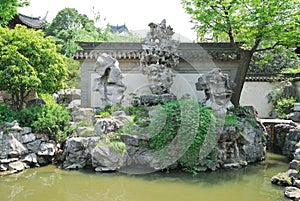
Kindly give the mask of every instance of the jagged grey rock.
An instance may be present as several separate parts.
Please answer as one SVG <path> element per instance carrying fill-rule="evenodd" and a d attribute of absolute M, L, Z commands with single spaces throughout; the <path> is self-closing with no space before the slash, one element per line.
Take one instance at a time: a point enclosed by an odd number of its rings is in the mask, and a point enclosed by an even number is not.
<path fill-rule="evenodd" d="M 74 138 L 74 137 L 66 140 L 64 150 L 62 155 L 63 159 L 63 168 L 68 169 L 80 169 L 92 164 L 91 158 L 91 154 L 92 148 L 96 146 L 98 143 L 100 139 L 100 137 L 78 137 Z"/>
<path fill-rule="evenodd" d="M 173 83 L 173 77 L 175 76 L 171 69 L 175 67 L 179 62 L 179 54 L 177 53 L 177 49 L 179 45 L 179 41 L 173 40 L 172 37 L 174 33 L 173 29 L 170 25 L 166 27 L 166 20 L 162 20 L 160 24 L 152 23 L 149 24 L 150 30 L 147 34 L 146 38 L 144 39 L 143 50 L 141 57 L 141 63 L 142 73 L 146 75 L 150 84 L 150 89 L 153 94 L 161 94 L 170 93 L 170 89 Z"/>
<path fill-rule="evenodd" d="M 113 148 L 106 145 L 98 145 L 92 149 L 91 155 L 92 159 L 92 166 L 96 168 L 95 170 L 98 171 L 114 171 L 121 168 L 125 163 L 126 160 L 125 155 L 125 151 L 117 151 L 113 149 Z"/>
<path fill-rule="evenodd" d="M 32 133 L 28 134 L 22 135 L 21 141 L 20 142 L 24 144 L 25 143 L 27 143 L 32 142 L 36 140 L 36 136 Z"/>
<path fill-rule="evenodd" d="M 1 148 L 1 155 L 3 155 L 7 156 L 11 158 L 17 158 L 27 153 L 28 153 L 28 149 L 20 142 L 16 139 L 12 133 L 7 133 L 9 134 L 1 134 L 3 135 L 2 139 Z"/>
<path fill-rule="evenodd" d="M 285 187 L 284 194 L 287 198 L 294 199 L 292 200 L 299 201 L 300 199 L 300 189 L 299 189 L 296 187 Z"/>
<path fill-rule="evenodd" d="M 110 56 L 104 53 L 98 57 L 96 62 L 94 71 L 99 75 L 99 77 L 95 79 L 95 85 L 93 86 L 93 90 L 99 92 L 100 96 L 100 108 L 103 108 L 110 105 L 116 104 L 120 104 L 124 97 L 124 93 L 127 87 L 122 83 L 123 76 L 119 67 L 119 64 L 117 60 Z"/>
<path fill-rule="evenodd" d="M 42 142 L 40 145 L 39 150 L 37 154 L 40 156 L 54 156 L 56 151 L 56 143 L 54 142 Z"/>
<path fill-rule="evenodd" d="M 233 105 L 230 100 L 233 92 L 232 88 L 236 85 L 235 84 L 232 80 L 231 82 L 229 75 L 221 72 L 221 69 L 217 68 L 214 68 L 214 69 L 207 73 L 200 76 L 197 83 L 195 83 L 196 87 L 196 90 L 203 91 L 204 91 L 206 98 L 201 102 L 205 105 L 210 107 L 214 110 L 216 114 L 220 116 L 226 114 L 228 108 L 233 107 Z"/>

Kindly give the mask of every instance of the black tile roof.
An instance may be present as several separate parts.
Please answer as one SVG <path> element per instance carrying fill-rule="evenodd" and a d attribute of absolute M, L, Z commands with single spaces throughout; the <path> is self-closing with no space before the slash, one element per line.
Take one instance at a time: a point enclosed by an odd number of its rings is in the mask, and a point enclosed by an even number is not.
<path fill-rule="evenodd" d="M 249 82 L 269 82 L 278 81 L 282 81 L 286 80 L 291 79 L 294 81 L 300 81 L 300 73 L 296 73 L 294 74 L 290 73 L 278 74 L 270 74 L 272 73 L 266 74 L 262 74 L 248 73 L 245 79 Z"/>
<path fill-rule="evenodd" d="M 120 26 L 118 25 L 116 26 L 110 25 L 110 31 L 113 33 L 118 33 L 116 32 L 121 33 L 125 31 L 128 31 L 128 29 L 125 24 Z"/>
<path fill-rule="evenodd" d="M 129 59 L 140 60 L 142 49 L 142 43 L 136 43 L 108 42 L 78 42 L 76 43 L 84 49 L 80 50 L 75 53 L 73 58 L 76 60 L 95 59 L 103 53 L 105 53 L 117 59 Z M 206 59 L 229 61 L 240 60 L 240 57 L 236 50 L 232 47 L 230 43 L 179 43 L 178 51 L 180 58 L 189 61 L 194 61 Z"/>
<path fill-rule="evenodd" d="M 40 29 L 45 25 L 46 21 L 45 17 L 41 19 L 41 17 L 32 17 L 24 15 L 19 13 L 20 14 L 15 15 L 13 19 L 8 23 L 8 27 L 10 28 L 14 28 L 17 24 L 21 24 L 27 26 L 29 28 Z"/>

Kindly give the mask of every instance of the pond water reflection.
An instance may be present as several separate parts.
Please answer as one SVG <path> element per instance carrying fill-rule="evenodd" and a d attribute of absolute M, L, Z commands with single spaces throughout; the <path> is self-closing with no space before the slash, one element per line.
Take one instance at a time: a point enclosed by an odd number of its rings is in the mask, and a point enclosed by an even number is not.
<path fill-rule="evenodd" d="M 287 163 L 284 157 L 272 154 L 268 154 L 267 160 L 262 162 L 242 169 L 202 173 L 195 177 L 188 174 L 175 172 L 168 173 L 155 173 L 144 175 L 128 175 L 121 173 L 102 174 L 84 171 L 67 171 L 51 166 L 34 169 L 30 169 L 22 173 L 8 176 L 0 177 L 0 201 L 38 201 L 42 200 L 49 201 L 150 201 L 198 201 L 202 200 L 209 201 L 215 201 L 219 200 L 226 201 L 281 201 L 285 200 L 283 193 L 283 187 L 274 186 L 270 182 L 270 178 L 279 172 L 287 170 Z"/>

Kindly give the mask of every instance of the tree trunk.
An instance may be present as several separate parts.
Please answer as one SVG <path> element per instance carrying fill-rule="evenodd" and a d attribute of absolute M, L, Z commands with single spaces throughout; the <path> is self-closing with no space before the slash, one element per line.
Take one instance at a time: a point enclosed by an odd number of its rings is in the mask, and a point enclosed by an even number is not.
<path fill-rule="evenodd" d="M 239 103 L 241 94 L 247 73 L 249 66 L 253 53 L 253 52 L 246 50 L 240 50 L 241 62 L 239 67 L 238 68 L 236 76 L 234 81 L 236 85 L 234 89 L 233 90 L 233 94 L 231 100 L 231 101 L 234 105 L 235 106 L 239 106 Z"/>

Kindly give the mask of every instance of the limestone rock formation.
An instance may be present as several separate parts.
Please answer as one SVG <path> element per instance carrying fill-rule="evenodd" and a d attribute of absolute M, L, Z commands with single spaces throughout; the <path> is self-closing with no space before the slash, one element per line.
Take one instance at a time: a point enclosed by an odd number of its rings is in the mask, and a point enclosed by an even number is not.
<path fill-rule="evenodd" d="M 125 164 L 126 160 L 125 154 L 126 152 L 117 151 L 115 150 L 111 147 L 103 145 L 100 145 L 93 148 L 91 153 L 92 161 L 92 167 L 95 167 L 95 171 L 103 172 L 108 171 L 114 171 L 119 169 Z"/>
<path fill-rule="evenodd" d="M 124 97 L 124 93 L 127 87 L 123 84 L 122 79 L 123 77 L 120 70 L 118 65 L 119 65 L 117 60 L 106 54 L 102 54 L 102 55 L 98 57 L 96 62 L 94 71 L 99 74 L 99 78 L 95 79 L 94 91 L 98 91 L 100 94 L 100 108 L 104 108 L 106 106 L 121 103 Z"/>
<path fill-rule="evenodd" d="M 31 128 L 27 127 L 21 128 L 16 121 L 5 125 L 0 129 L 0 175 L 4 175 L 18 172 L 30 167 L 37 167 L 43 165 L 50 164 L 56 152 L 56 143 L 50 140 L 46 135 L 33 133 L 32 132 Z"/>
<path fill-rule="evenodd" d="M 69 138 L 66 142 L 63 154 L 63 169 L 80 169 L 88 167 L 91 167 L 95 169 L 95 171 L 114 171 L 120 168 L 125 164 L 126 160 L 126 151 L 117 151 L 112 148 L 108 144 L 102 143 L 100 137 L 79 137 L 75 138 Z"/>
<path fill-rule="evenodd" d="M 96 133 L 101 135 L 102 134 L 107 134 L 112 132 L 116 132 L 123 127 L 126 122 L 132 122 L 133 120 L 134 119 L 130 116 L 127 116 L 124 111 L 115 111 L 110 117 L 100 118 L 96 119 L 95 125 L 94 123 Z"/>
<path fill-rule="evenodd" d="M 235 85 L 230 79 L 228 75 L 227 74 L 223 74 L 219 68 L 215 68 L 206 74 L 200 76 L 197 83 L 195 83 L 196 87 L 196 90 L 203 91 L 204 91 L 206 97 L 207 98 L 201 102 L 207 106 L 212 107 L 213 110 L 220 115 L 222 114 L 222 115 L 226 114 L 227 109 L 233 106 L 233 105 L 230 101 L 233 92 L 232 89 Z"/>
<path fill-rule="evenodd" d="M 285 191 L 284 193 L 286 197 L 292 199 L 296 201 L 299 201 L 300 199 L 300 189 L 296 187 L 287 187 L 286 186 Z"/>
<path fill-rule="evenodd" d="M 153 94 L 159 94 L 170 93 L 170 89 L 173 83 L 173 79 L 174 75 L 171 69 L 176 66 L 179 62 L 179 56 L 177 52 L 177 48 L 180 42 L 172 39 L 174 32 L 170 26 L 166 26 L 166 20 L 162 20 L 162 22 L 158 24 L 152 23 L 149 24 L 150 30 L 144 40 L 143 50 L 141 60 L 141 66 L 143 74 L 147 75 L 148 79 L 150 83 L 150 89 Z"/>
<path fill-rule="evenodd" d="M 222 168 L 236 168 L 240 167 L 245 166 L 249 163 L 251 163 L 263 160 L 265 157 L 265 142 L 262 130 L 259 126 L 259 124 L 255 125 L 258 127 L 254 127 L 250 122 L 246 120 L 241 120 L 243 121 L 239 121 L 239 128 L 232 126 L 228 126 L 224 128 L 223 132 L 218 141 L 217 150 L 217 154 L 218 160 Z"/>
<path fill-rule="evenodd" d="M 80 100 L 81 98 L 81 90 L 79 89 L 64 89 L 59 91 L 53 95 L 57 103 L 66 105 L 66 106 L 72 102 L 74 100 Z"/>

